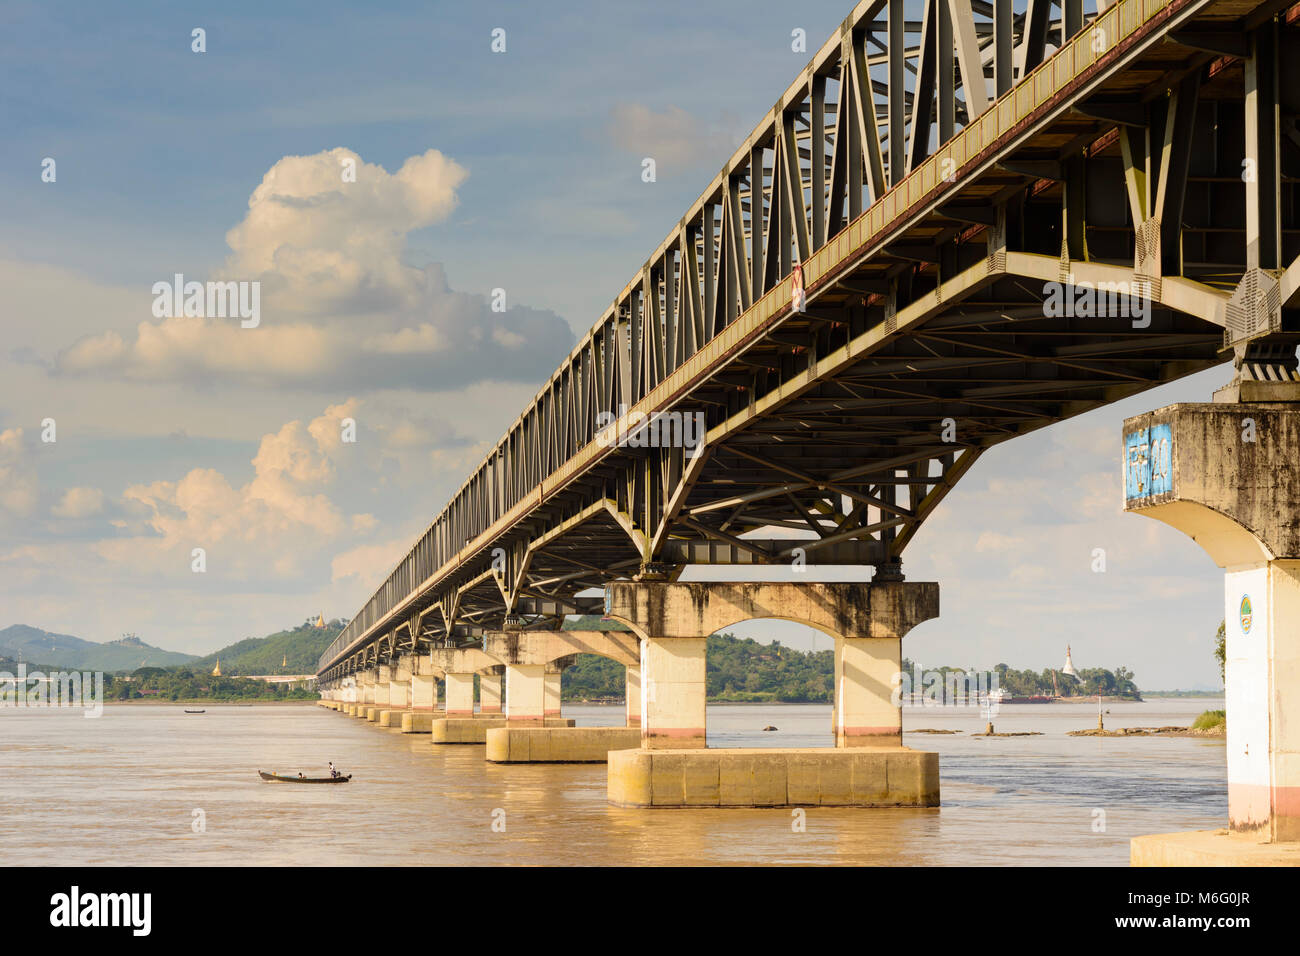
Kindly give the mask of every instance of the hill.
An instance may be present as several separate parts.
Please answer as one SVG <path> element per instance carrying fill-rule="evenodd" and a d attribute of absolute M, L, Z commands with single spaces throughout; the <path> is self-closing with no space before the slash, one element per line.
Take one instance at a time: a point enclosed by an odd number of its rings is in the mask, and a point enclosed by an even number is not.
<path fill-rule="evenodd" d="M 341 620 L 328 621 L 323 628 L 316 628 L 314 619 L 309 618 L 297 627 L 259 638 L 247 638 L 192 662 L 191 669 L 196 673 L 209 673 L 219 660 L 223 676 L 279 674 L 315 674 L 318 658 L 342 630 L 345 622 Z"/>
<path fill-rule="evenodd" d="M 105 643 L 92 642 L 68 635 L 54 633 L 26 625 L 13 625 L 0 631 L 0 656 L 20 659 L 30 662 L 38 661 L 48 666 L 91 671 L 130 671 L 143 666 L 174 666 L 194 660 L 194 655 L 168 651 L 149 645 L 133 635 Z"/>

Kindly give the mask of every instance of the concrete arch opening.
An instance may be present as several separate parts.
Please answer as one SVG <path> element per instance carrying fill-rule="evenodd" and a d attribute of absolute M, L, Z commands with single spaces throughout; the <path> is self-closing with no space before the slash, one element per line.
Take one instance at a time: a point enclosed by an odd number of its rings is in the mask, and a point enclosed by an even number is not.
<path fill-rule="evenodd" d="M 706 641 L 706 746 L 726 748 L 803 747 L 833 747 L 835 742 L 833 722 L 835 635 L 800 621 L 778 617 L 741 620 L 709 636 Z M 774 704 L 781 704 L 779 715 L 774 712 Z"/>

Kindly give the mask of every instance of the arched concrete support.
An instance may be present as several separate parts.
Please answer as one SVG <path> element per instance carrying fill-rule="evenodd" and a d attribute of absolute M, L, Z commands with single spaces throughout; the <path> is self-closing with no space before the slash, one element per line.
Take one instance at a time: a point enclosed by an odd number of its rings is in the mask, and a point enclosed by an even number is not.
<path fill-rule="evenodd" d="M 901 666 L 901 638 L 917 625 L 938 615 L 938 584 L 930 582 L 846 583 L 719 583 L 613 582 L 607 585 L 607 616 L 626 622 L 641 636 L 641 721 L 644 748 L 653 749 L 690 749 L 706 747 L 705 649 L 707 636 L 748 619 L 771 618 L 799 621 L 824 632 L 836 639 L 835 718 L 837 746 L 901 746 L 901 707 L 892 701 L 893 681 Z"/>
<path fill-rule="evenodd" d="M 633 633 L 592 631 L 532 631 L 515 630 L 485 633 L 483 639 L 485 653 L 505 664 L 548 664 L 560 658 L 581 653 L 593 654 L 614 660 L 626 666 L 639 664 L 640 654 L 638 637 Z"/>
<path fill-rule="evenodd" d="M 1192 537 L 1225 571 L 1227 755 L 1230 829 L 1274 842 L 1300 842 L 1300 688 L 1300 403 L 1262 403 L 1178 404 L 1124 421 L 1126 510 L 1158 519 Z M 1135 861 L 1141 845 L 1149 860 L 1163 859 L 1150 843 L 1164 837 L 1143 837 L 1134 843 Z"/>

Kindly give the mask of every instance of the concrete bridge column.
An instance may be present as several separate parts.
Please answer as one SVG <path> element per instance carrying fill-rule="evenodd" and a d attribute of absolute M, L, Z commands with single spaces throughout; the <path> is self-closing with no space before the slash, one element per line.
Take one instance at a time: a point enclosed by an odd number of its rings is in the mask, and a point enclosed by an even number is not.
<path fill-rule="evenodd" d="M 641 668 L 641 712 L 642 746 L 648 749 L 690 749 L 706 747 L 706 637 L 652 637 L 642 641 Z"/>
<path fill-rule="evenodd" d="M 641 726 L 641 672 L 639 666 L 628 665 L 626 668 L 625 687 L 626 726 L 630 728 Z"/>
<path fill-rule="evenodd" d="M 358 676 L 359 693 L 358 696 L 358 703 L 365 705 L 373 705 L 375 701 L 374 693 L 375 681 L 375 671 L 366 671 Z"/>
<path fill-rule="evenodd" d="M 502 683 L 504 672 L 504 667 L 493 668 L 493 673 L 479 674 L 480 702 L 480 713 L 485 714 L 500 714 L 502 710 Z"/>
<path fill-rule="evenodd" d="M 520 664 L 505 666 L 506 692 L 506 718 L 511 721 L 534 721 L 541 722 L 545 718 L 546 695 L 545 687 L 546 679 L 546 664 Z"/>
<path fill-rule="evenodd" d="M 445 676 L 446 710 L 448 717 L 459 717 L 472 716 L 474 712 L 474 673 L 456 673 L 448 672 Z"/>
<path fill-rule="evenodd" d="M 391 669 L 388 702 L 389 709 L 407 709 L 410 705 L 410 699 L 412 668 L 412 660 L 410 656 L 403 656 Z"/>
<path fill-rule="evenodd" d="M 1300 447 L 1300 383 L 1242 381 L 1237 389 L 1275 392 L 1268 403 L 1234 402 L 1174 405 L 1124 422 L 1126 510 L 1156 518 L 1192 537 L 1225 572 L 1225 614 L 1228 810 L 1230 835 L 1211 832 L 1136 837 L 1132 845 L 1132 862 L 1162 865 L 1251 864 L 1260 844 L 1296 844 L 1300 839 L 1300 706 L 1300 486 L 1297 480 L 1297 451 Z"/>
<path fill-rule="evenodd" d="M 546 665 L 544 677 L 544 717 L 560 717 L 562 708 L 561 703 L 562 677 L 563 665 L 559 660 Z"/>
<path fill-rule="evenodd" d="M 437 676 L 430 674 L 414 674 L 412 678 L 412 709 L 422 712 L 431 712 L 437 709 Z"/>
<path fill-rule="evenodd" d="M 373 702 L 377 708 L 386 708 L 389 704 L 389 693 L 391 677 L 393 669 L 390 665 L 379 665 L 376 672 L 373 694 Z"/>

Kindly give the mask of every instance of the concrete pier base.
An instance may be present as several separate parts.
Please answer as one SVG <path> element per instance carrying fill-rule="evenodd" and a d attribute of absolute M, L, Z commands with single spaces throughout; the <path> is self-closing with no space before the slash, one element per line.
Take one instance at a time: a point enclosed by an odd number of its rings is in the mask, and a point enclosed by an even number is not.
<path fill-rule="evenodd" d="M 430 730 L 433 744 L 485 744 L 489 729 L 509 726 L 510 722 L 504 717 L 485 717 L 465 718 L 450 717 L 432 720 Z M 574 720 L 570 718 L 551 718 L 544 721 L 540 726 L 547 727 L 574 727 Z"/>
<path fill-rule="evenodd" d="M 442 719 L 443 715 L 430 711 L 425 712 L 415 711 L 407 711 L 402 714 L 400 729 L 402 733 L 416 733 L 420 734 L 431 733 L 433 719 Z"/>
<path fill-rule="evenodd" d="M 641 743 L 640 727 L 506 727 L 488 729 L 486 736 L 486 760 L 498 763 L 604 763 L 611 751 L 639 748 Z"/>
<path fill-rule="evenodd" d="M 838 806 L 853 807 L 937 807 L 939 803 L 939 754 L 900 748 L 855 748 L 772 749 L 616 750 L 608 754 L 607 797 L 612 805 L 629 808 Z"/>
<path fill-rule="evenodd" d="M 378 718 L 381 708 L 377 706 L 372 705 L 365 707 L 364 716 L 368 722 L 376 722 Z"/>
<path fill-rule="evenodd" d="M 1135 867 L 1207 866 L 1246 867 L 1300 866 L 1300 843 L 1292 842 L 1276 843 L 1263 842 L 1259 834 L 1235 833 L 1226 829 L 1182 832 L 1139 836 L 1130 840 L 1130 864 Z"/>
<path fill-rule="evenodd" d="M 401 727 L 403 716 L 408 712 L 404 710 L 394 710 L 379 710 L 377 722 L 380 727 L 397 729 Z"/>

